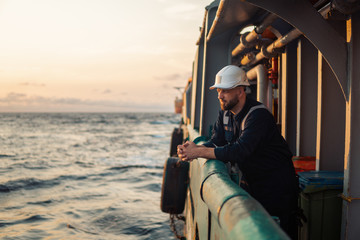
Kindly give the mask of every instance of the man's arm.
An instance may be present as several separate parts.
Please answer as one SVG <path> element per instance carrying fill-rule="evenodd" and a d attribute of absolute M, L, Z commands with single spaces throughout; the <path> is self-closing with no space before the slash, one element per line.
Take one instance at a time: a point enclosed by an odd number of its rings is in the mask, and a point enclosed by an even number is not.
<path fill-rule="evenodd" d="M 186 142 L 185 144 L 181 145 L 178 146 L 178 155 L 182 161 L 191 161 L 197 158 L 216 159 L 215 155 L 214 148 L 207 147 L 202 145 L 197 145 L 193 142 Z"/>
<path fill-rule="evenodd" d="M 238 163 L 239 165 L 252 154 L 258 147 L 258 146 L 263 144 L 265 139 L 269 136 L 269 131 L 270 122 L 274 122 L 273 116 L 265 109 L 259 109 L 249 114 L 249 115 L 245 122 L 245 127 L 241 134 L 235 142 L 219 147 L 214 150 L 217 159 L 224 162 L 230 162 L 233 164 Z"/>
<path fill-rule="evenodd" d="M 220 111 L 212 132 L 212 136 L 210 140 L 202 145 L 197 145 L 192 142 L 187 142 L 182 145 L 178 145 L 178 156 L 184 161 L 191 161 L 197 158 L 217 159 L 216 158 L 214 150 L 214 147 L 227 145 L 224 137 L 223 120 L 223 116 L 224 112 Z"/>
<path fill-rule="evenodd" d="M 224 112 L 222 111 L 220 111 L 218 115 L 217 121 L 215 123 L 212 130 L 212 135 L 209 141 L 203 144 L 206 148 L 207 147 L 213 148 L 219 146 L 223 146 L 227 144 L 227 143 L 224 136 L 223 117 Z"/>

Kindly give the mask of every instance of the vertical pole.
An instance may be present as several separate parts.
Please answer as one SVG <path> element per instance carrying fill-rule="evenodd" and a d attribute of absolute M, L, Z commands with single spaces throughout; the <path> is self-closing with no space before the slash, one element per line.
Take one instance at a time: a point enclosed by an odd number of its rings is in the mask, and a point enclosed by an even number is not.
<path fill-rule="evenodd" d="M 198 46 L 195 58 L 193 76 L 192 98 L 191 115 L 191 123 L 193 128 L 195 129 L 199 129 L 200 121 L 200 108 L 201 104 L 202 74 L 203 61 L 204 53 L 203 55 L 204 49 L 204 44 L 202 41 Z"/>
<path fill-rule="evenodd" d="M 298 156 L 302 155 L 300 153 L 301 127 L 301 114 L 302 116 L 301 107 L 301 102 L 302 98 L 301 94 L 302 88 L 301 90 L 302 76 L 302 49 L 302 43 L 301 39 L 298 40 L 297 57 L 297 103 L 297 107 L 296 130 L 296 155 Z"/>
<path fill-rule="evenodd" d="M 358 224 L 360 219 L 360 146 L 360 106 L 360 72 L 359 68 L 360 60 L 360 13 L 358 12 L 347 21 L 347 36 L 349 59 L 349 71 L 348 82 L 349 96 L 348 101 L 346 104 L 346 126 L 345 145 L 344 178 L 344 189 L 343 193 L 344 197 L 343 206 L 343 213 L 342 232 L 341 239 L 351 240 L 354 239 L 358 239 L 360 235 L 360 229 Z"/>
<path fill-rule="evenodd" d="M 280 74 L 281 77 L 279 83 L 281 94 L 279 94 L 279 99 L 281 103 L 281 108 L 280 113 L 281 119 L 280 117 L 281 127 L 281 132 L 282 136 L 286 139 L 287 131 L 287 116 L 286 112 L 287 106 L 287 76 L 287 56 L 286 52 L 281 55 L 281 69 Z"/>
<path fill-rule="evenodd" d="M 318 87 L 317 110 L 317 122 L 316 141 L 316 170 L 319 170 L 320 148 L 321 146 L 320 141 L 321 143 L 321 127 L 322 117 L 321 113 L 322 107 L 321 109 L 322 103 L 322 67 L 323 59 L 322 55 L 319 50 L 318 55 Z"/>
<path fill-rule="evenodd" d="M 296 92 L 297 84 L 296 86 L 297 72 L 297 56 L 296 52 L 297 48 L 297 43 L 290 43 L 286 48 L 285 54 L 282 54 L 281 65 L 281 103 L 281 133 L 288 143 L 290 149 L 294 154 L 296 151 Z"/>

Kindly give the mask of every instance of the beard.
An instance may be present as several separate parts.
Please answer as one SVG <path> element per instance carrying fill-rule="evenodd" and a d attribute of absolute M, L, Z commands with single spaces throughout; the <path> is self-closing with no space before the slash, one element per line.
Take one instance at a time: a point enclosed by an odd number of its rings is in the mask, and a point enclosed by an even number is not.
<path fill-rule="evenodd" d="M 229 110 L 233 109 L 233 107 L 237 105 L 239 101 L 237 98 L 233 98 L 235 99 L 230 99 L 230 100 L 226 102 L 220 101 L 220 105 L 222 110 Z"/>

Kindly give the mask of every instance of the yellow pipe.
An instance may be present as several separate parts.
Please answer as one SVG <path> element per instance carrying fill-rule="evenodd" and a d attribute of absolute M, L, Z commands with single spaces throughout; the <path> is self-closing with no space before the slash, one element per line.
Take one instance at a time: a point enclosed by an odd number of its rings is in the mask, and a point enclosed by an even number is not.
<path fill-rule="evenodd" d="M 212 25 L 210 29 L 207 37 L 207 41 L 209 41 L 210 40 L 214 30 L 223 12 L 223 11 L 225 0 L 221 0 L 219 4 L 217 12 L 214 20 Z"/>

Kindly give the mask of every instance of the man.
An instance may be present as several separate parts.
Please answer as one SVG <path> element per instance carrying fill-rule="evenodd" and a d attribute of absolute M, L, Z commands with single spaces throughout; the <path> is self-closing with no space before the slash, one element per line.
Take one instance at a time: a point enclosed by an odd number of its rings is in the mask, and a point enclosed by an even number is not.
<path fill-rule="evenodd" d="M 197 145 L 192 142 L 187 142 L 183 145 L 178 145 L 178 155 L 184 161 L 191 161 L 197 158 L 217 159 L 225 163 L 229 163 L 233 166 L 238 166 L 242 173 L 241 186 L 263 205 L 270 215 L 279 217 L 281 226 L 292 238 L 296 239 L 297 226 L 295 220 L 295 214 L 297 207 L 297 192 L 298 186 L 295 171 L 291 160 L 292 156 L 287 144 L 279 132 L 272 114 L 260 103 L 246 96 L 246 87 L 250 85 L 243 70 L 237 66 L 229 65 L 220 70 L 216 75 L 215 84 L 209 89 L 217 89 L 221 109 L 210 140 L 203 145 Z"/>

